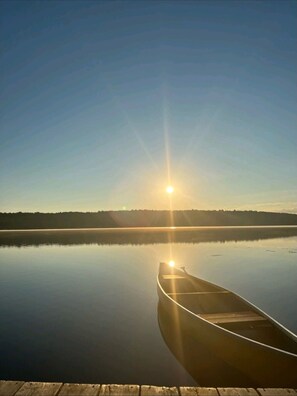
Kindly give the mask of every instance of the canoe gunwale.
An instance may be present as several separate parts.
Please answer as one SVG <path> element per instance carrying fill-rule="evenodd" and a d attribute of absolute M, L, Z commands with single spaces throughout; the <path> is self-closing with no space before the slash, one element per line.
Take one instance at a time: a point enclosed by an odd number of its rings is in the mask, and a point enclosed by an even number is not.
<path fill-rule="evenodd" d="M 176 305 L 180 310 L 184 311 L 194 319 L 199 320 L 206 325 L 215 327 L 218 332 L 227 335 L 236 339 L 244 341 L 244 343 L 250 343 L 261 348 L 265 350 L 269 349 L 288 356 L 292 357 L 297 358 L 297 354 L 260 342 L 236 333 L 229 330 L 207 320 L 191 311 L 176 301 L 169 295 L 165 291 L 162 286 L 159 277 L 162 275 L 159 273 L 157 277 L 157 282 L 158 288 L 165 298 L 169 300 L 172 305 Z M 201 279 L 204 282 L 212 286 L 218 287 L 224 290 L 228 291 L 240 299 L 254 310 L 259 313 L 263 316 L 275 326 L 279 328 L 283 333 L 297 343 L 297 338 L 294 333 L 289 330 L 281 324 L 264 312 L 259 308 L 241 296 L 236 293 L 234 293 L 227 289 L 223 288 L 203 279 Z M 185 273 L 186 277 L 201 280 L 193 276 Z"/>

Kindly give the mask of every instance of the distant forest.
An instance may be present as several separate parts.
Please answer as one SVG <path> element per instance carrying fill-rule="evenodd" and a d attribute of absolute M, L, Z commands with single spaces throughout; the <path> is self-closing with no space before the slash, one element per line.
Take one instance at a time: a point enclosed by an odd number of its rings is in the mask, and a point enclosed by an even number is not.
<path fill-rule="evenodd" d="M 171 212 L 163 210 L 133 210 L 129 211 L 110 211 L 88 212 L 87 213 L 79 212 L 43 213 L 25 213 L 21 212 L 15 213 L 0 213 L 0 229 L 4 230 L 19 229 L 51 229 L 74 228 L 105 228 L 128 227 L 159 227 L 174 226 L 178 227 L 183 226 L 262 226 L 285 225 L 297 225 L 297 214 L 276 213 L 251 211 L 226 211 L 222 210 L 216 211 L 186 210 L 180 210 Z"/>

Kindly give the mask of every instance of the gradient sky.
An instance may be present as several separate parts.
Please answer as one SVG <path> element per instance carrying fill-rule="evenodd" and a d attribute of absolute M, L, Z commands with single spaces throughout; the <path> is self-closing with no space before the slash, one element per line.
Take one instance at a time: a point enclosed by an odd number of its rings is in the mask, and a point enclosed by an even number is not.
<path fill-rule="evenodd" d="M 135 208 L 161 209 L 169 207 L 165 190 L 169 177 L 174 186 L 173 207 L 177 209 L 243 209 L 297 212 L 297 1 L 79 1 L 0 1 L 1 66 L 0 155 L 0 211 L 65 211 L 72 210 L 93 211 L 110 209 Z"/>

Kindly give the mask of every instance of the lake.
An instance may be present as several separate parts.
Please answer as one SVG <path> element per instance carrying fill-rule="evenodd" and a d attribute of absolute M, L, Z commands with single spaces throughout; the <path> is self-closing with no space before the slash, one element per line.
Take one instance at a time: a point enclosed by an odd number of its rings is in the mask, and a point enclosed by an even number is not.
<path fill-rule="evenodd" d="M 227 385 L 237 375 L 226 368 L 226 380 L 218 378 L 211 368 L 220 363 L 212 363 L 207 367 L 211 375 L 194 379 L 174 355 L 160 328 L 160 311 L 156 287 L 156 280 L 159 262 L 173 259 L 177 267 L 185 266 L 188 272 L 234 291 L 256 305 L 296 334 L 297 330 L 297 227 L 219 228 L 175 230 L 148 230 L 104 231 L 100 230 L 0 232 L 0 303 L 1 315 L 0 338 L 0 378 L 10 380 L 79 382 L 86 383 L 116 383 L 169 385 Z"/>

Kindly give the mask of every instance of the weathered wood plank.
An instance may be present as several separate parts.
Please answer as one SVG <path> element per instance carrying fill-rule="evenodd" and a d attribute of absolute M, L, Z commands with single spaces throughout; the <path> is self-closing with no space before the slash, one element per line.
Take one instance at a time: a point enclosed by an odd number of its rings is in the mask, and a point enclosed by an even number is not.
<path fill-rule="evenodd" d="M 224 388 L 190 387 L 162 387 L 146 385 L 117 385 L 113 384 L 101 385 L 97 384 L 49 383 L 36 382 L 10 381 L 1 380 L 0 383 L 0 396 L 180 396 L 260 396 L 297 396 L 297 390 L 286 388 L 258 388 L 257 390 L 252 388 Z"/>
<path fill-rule="evenodd" d="M 180 395 L 183 396 L 218 396 L 218 392 L 217 392 L 216 388 L 198 387 L 180 387 Z"/>
<path fill-rule="evenodd" d="M 59 393 L 58 392 L 62 385 L 62 383 L 53 383 L 31 382 L 26 382 L 17 392 L 14 396 L 55 396 Z"/>
<path fill-rule="evenodd" d="M 24 383 L 24 381 L 6 381 L 2 380 L 1 382 L 0 380 L 0 395 L 3 396 L 13 396 L 21 387 Z"/>
<path fill-rule="evenodd" d="M 227 388 L 217 388 L 220 396 L 259 396 L 256 390 L 252 388 L 233 388 L 229 387 Z"/>
<path fill-rule="evenodd" d="M 175 387 L 162 387 L 146 385 L 142 385 L 141 387 L 140 394 L 142 396 L 178 396 L 178 389 Z"/>
<path fill-rule="evenodd" d="M 100 385 L 92 384 L 84 384 L 64 383 L 58 395 L 59 396 L 98 396 L 100 388 Z"/>
<path fill-rule="evenodd" d="M 101 396 L 138 396 L 139 394 L 140 387 L 137 385 L 117 385 L 109 384 L 107 385 L 102 385 L 99 394 Z"/>
<path fill-rule="evenodd" d="M 297 395 L 297 393 L 294 389 L 284 388 L 258 388 L 257 390 L 261 396 L 293 396 Z M 297 373 L 296 374 L 297 376 Z"/>

